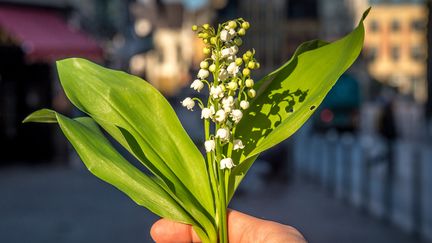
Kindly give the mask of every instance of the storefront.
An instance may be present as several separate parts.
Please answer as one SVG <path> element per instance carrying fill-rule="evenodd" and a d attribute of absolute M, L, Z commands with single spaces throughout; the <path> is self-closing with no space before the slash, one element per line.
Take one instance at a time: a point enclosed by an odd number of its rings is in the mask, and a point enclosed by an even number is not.
<path fill-rule="evenodd" d="M 59 86 L 55 70 L 55 61 L 67 57 L 82 57 L 100 62 L 104 59 L 102 50 L 96 42 L 81 32 L 70 27 L 62 16 L 62 11 L 51 9 L 17 5 L 0 5 L 0 152 L 0 165 L 22 162 L 50 161 L 66 156 L 64 140 L 57 141 L 56 133 L 59 131 L 53 126 L 20 123 L 29 113 L 40 108 L 49 107 L 57 109 L 61 112 L 68 113 L 71 108 Z"/>

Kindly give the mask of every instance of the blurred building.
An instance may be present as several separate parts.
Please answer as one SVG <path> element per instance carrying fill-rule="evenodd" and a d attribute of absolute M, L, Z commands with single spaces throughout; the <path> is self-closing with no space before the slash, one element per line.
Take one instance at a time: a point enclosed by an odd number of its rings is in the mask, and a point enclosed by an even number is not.
<path fill-rule="evenodd" d="M 147 38 L 151 38 L 153 45 L 151 49 L 143 51 L 136 51 L 133 55 L 129 57 L 128 68 L 133 74 L 143 77 L 167 96 L 175 96 L 180 90 L 191 82 L 190 70 L 198 66 L 199 62 L 205 57 L 202 54 L 203 43 L 197 38 L 191 28 L 192 24 L 198 24 L 211 23 L 216 17 L 216 10 L 225 8 L 229 2 L 225 0 L 183 0 L 173 1 L 151 0 L 141 0 L 139 1 L 130 1 L 129 8 L 131 12 L 131 16 L 134 35 L 142 40 Z"/>
<path fill-rule="evenodd" d="M 49 161 L 57 156 L 64 160 L 67 153 L 65 140 L 58 140 L 58 129 L 39 124 L 31 126 L 27 124 L 23 125 L 21 121 L 30 113 L 40 108 L 51 107 L 62 113 L 69 113 L 71 107 L 60 87 L 55 72 L 55 61 L 66 57 L 82 57 L 99 62 L 103 60 L 103 53 L 98 43 L 86 34 L 69 24 L 67 18 L 69 10 L 64 1 L 3 1 L 0 5 L 0 145 L 2 152 L 0 159 L 0 166 L 5 161 Z"/>
<path fill-rule="evenodd" d="M 412 97 L 416 101 L 422 103 L 426 102 L 427 96 L 426 65 L 427 49 L 426 29 L 427 21 L 427 7 L 420 1 L 376 1 L 369 1 L 372 5 L 372 9 L 368 17 L 365 22 L 366 32 L 364 49 L 368 63 L 368 69 L 372 77 L 384 84 L 396 87 L 401 93 Z"/>
<path fill-rule="evenodd" d="M 239 9 L 238 15 L 243 17 L 251 23 L 252 28 L 248 31 L 247 38 L 244 45 L 246 49 L 256 48 L 258 61 L 262 64 L 258 74 L 262 75 L 273 70 L 288 60 L 300 44 L 305 41 L 317 38 L 319 26 L 318 13 L 318 0 L 312 0 L 303 1 L 293 0 L 272 0 L 268 1 L 264 0 L 253 0 L 249 1 L 239 1 L 238 5 Z"/>

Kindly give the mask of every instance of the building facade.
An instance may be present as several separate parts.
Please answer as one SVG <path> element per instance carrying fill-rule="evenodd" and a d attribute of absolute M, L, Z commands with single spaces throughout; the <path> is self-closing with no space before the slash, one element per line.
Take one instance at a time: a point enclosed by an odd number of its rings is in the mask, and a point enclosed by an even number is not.
<path fill-rule="evenodd" d="M 382 3 L 372 4 L 372 9 L 368 17 L 365 22 L 365 27 L 366 33 L 364 50 L 368 63 L 368 70 L 371 76 L 381 83 L 395 87 L 403 94 L 410 96 L 417 102 L 424 103 L 427 98 L 426 60 L 427 56 L 427 40 L 426 36 L 427 16 L 427 9 L 425 5 L 416 2 L 392 3 Z"/>

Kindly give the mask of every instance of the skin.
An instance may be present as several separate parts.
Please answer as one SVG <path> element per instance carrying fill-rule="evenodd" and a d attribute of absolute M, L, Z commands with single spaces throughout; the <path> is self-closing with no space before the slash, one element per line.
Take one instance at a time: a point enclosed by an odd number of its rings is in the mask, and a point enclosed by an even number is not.
<path fill-rule="evenodd" d="M 236 243 L 278 243 L 282 242 L 291 243 L 306 243 L 306 241 L 300 232 L 293 227 L 270 221 L 259 219 L 233 210 L 228 213 L 228 232 L 229 242 Z M 182 224 L 166 219 L 161 219 L 154 223 L 150 232 L 152 237 L 156 242 L 161 243 L 201 242 L 196 234 L 190 225 Z"/>

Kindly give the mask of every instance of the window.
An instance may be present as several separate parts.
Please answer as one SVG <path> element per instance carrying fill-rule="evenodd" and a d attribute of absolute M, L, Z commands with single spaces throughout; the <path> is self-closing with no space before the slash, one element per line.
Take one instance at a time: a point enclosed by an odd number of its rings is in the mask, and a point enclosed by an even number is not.
<path fill-rule="evenodd" d="M 371 20 L 370 27 L 371 32 L 377 32 L 379 29 L 379 25 L 377 21 L 375 20 Z"/>
<path fill-rule="evenodd" d="M 426 29 L 426 25 L 425 21 L 424 21 L 420 19 L 416 19 L 411 22 L 411 27 L 413 31 L 424 31 Z"/>
<path fill-rule="evenodd" d="M 371 62 L 375 60 L 377 56 L 377 53 L 378 51 L 376 47 L 370 47 L 365 50 L 365 53 L 367 60 Z"/>
<path fill-rule="evenodd" d="M 394 61 L 398 61 L 400 57 L 400 48 L 397 46 L 395 46 L 391 48 L 391 56 Z"/>
<path fill-rule="evenodd" d="M 425 60 L 426 54 L 424 48 L 421 47 L 423 46 L 417 45 L 411 47 L 411 58 L 414 60 L 419 61 L 423 61 Z"/>
<path fill-rule="evenodd" d="M 399 21 L 395 19 L 395 21 L 394 19 L 391 23 L 391 30 L 394 32 L 398 32 L 400 29 L 400 23 Z"/>

